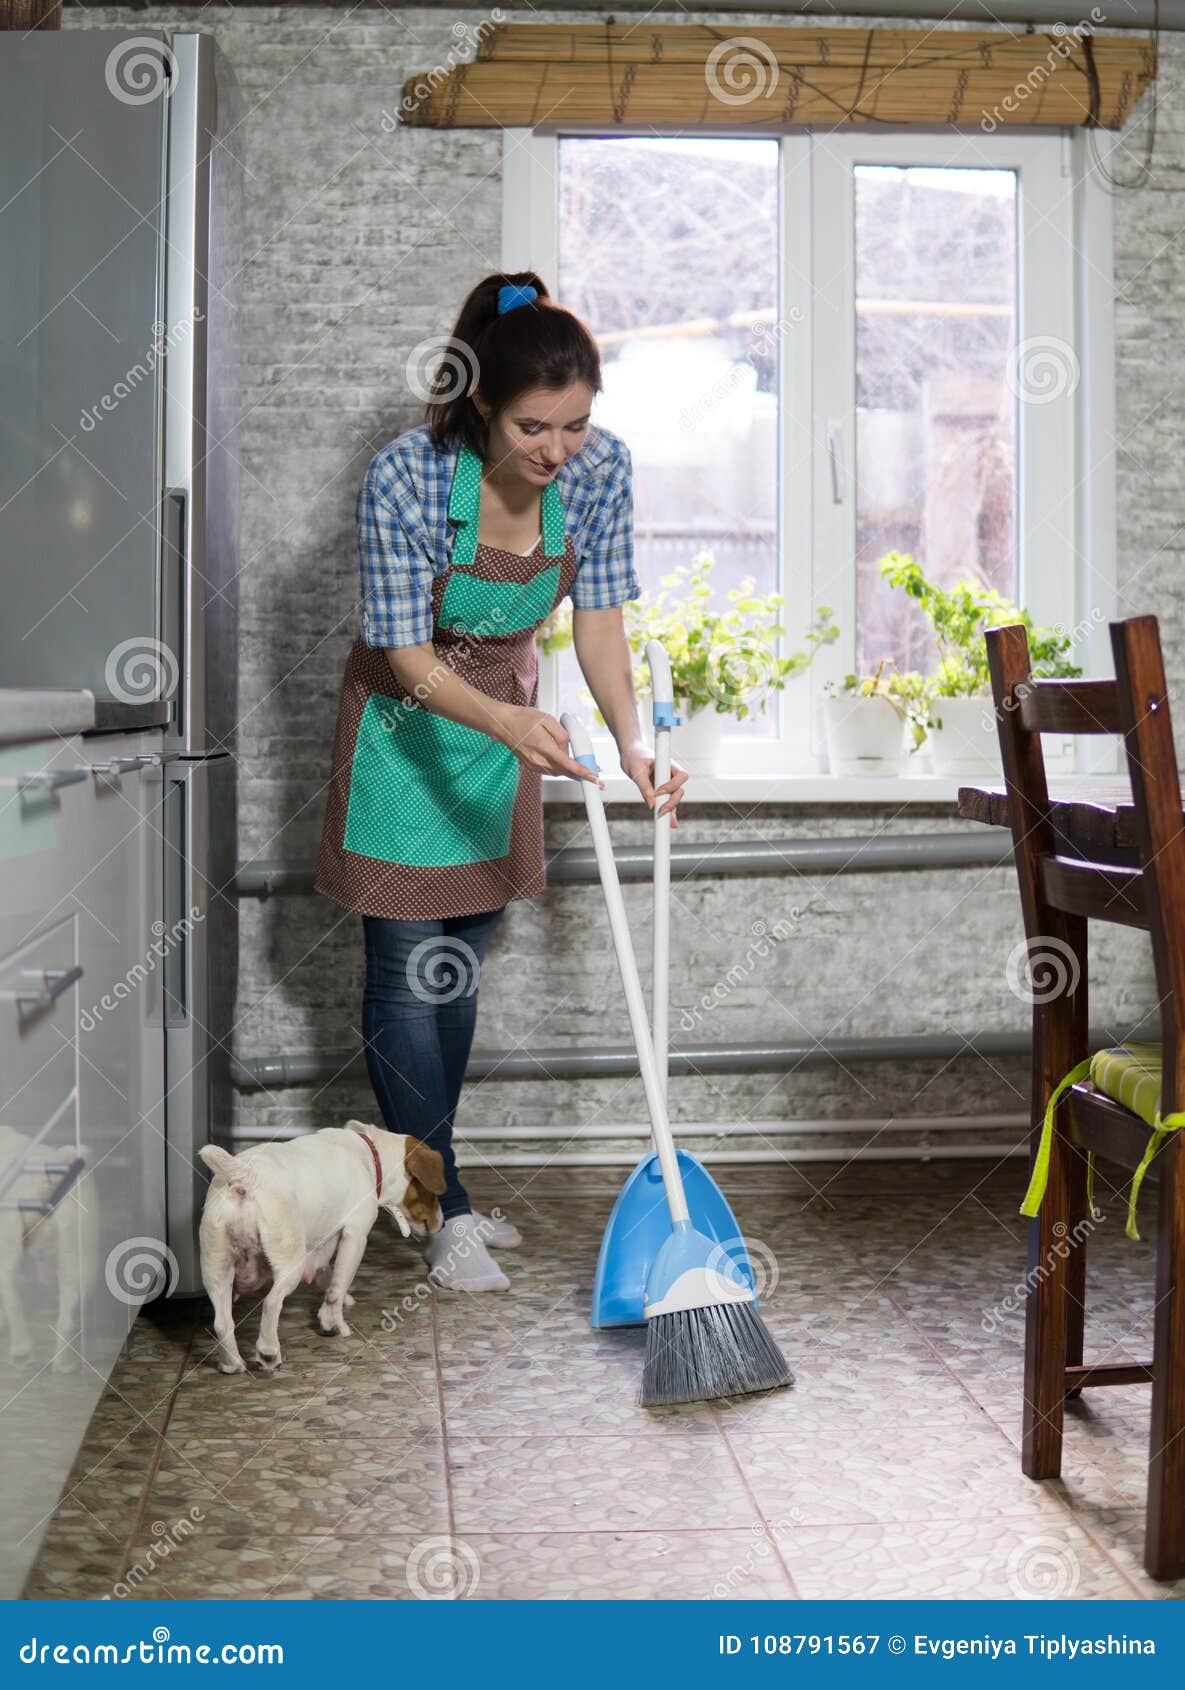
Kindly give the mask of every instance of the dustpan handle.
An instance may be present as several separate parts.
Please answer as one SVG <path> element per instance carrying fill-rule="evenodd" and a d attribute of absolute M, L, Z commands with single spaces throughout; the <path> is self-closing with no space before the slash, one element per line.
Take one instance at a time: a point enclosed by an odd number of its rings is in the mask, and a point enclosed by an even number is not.
<path fill-rule="evenodd" d="M 670 863 L 671 816 L 658 814 L 661 804 L 655 803 L 653 879 L 652 1023 L 656 1062 L 664 1099 L 668 1091 L 669 1048 Z M 669 659 L 661 643 L 657 640 L 646 643 L 645 654 L 650 673 L 653 703 L 654 753 L 654 784 L 656 788 L 670 778 L 671 769 L 670 733 L 674 720 L 674 698 Z"/>
<path fill-rule="evenodd" d="M 690 1218 L 669 1121 L 624 904 L 621 893 L 600 787 L 592 781 L 579 781 L 582 790 L 611 931 L 650 1117 L 655 1149 L 661 1169 L 668 1206 L 674 1224 Z M 580 718 L 568 712 L 559 718 L 569 737 L 574 758 L 593 769 L 597 767 L 588 732 Z"/>

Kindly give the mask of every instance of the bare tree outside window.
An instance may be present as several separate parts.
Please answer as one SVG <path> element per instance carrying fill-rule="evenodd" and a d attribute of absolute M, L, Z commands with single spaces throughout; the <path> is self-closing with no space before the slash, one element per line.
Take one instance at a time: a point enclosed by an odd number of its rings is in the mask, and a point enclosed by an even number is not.
<path fill-rule="evenodd" d="M 777 396 L 779 337 L 777 332 L 778 146 L 774 139 L 570 137 L 559 142 L 558 296 L 590 325 L 603 351 L 604 390 L 594 410 L 598 421 L 626 439 L 633 456 L 636 556 L 642 587 L 656 589 L 662 576 L 706 549 L 715 557 L 713 601 L 723 606 L 727 589 L 749 579 L 760 593 L 777 589 Z M 768 733 L 776 726 L 773 712 L 751 723 L 753 731 Z"/>
<path fill-rule="evenodd" d="M 969 573 L 1008 596 L 1016 594 L 1015 493 L 1015 402 L 1007 380 L 1007 360 L 1016 329 L 1016 173 L 989 169 L 856 166 L 857 603 L 857 663 L 864 674 L 885 657 L 905 669 L 928 669 L 937 655 L 929 631 L 911 601 L 885 587 L 875 565 L 888 550 L 911 552 L 940 586 Z"/>

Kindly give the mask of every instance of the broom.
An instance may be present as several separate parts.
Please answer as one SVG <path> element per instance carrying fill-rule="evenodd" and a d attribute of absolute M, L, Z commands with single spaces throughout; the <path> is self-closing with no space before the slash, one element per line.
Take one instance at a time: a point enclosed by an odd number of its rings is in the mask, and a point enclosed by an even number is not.
<path fill-rule="evenodd" d="M 645 1092 L 672 1228 L 656 1257 L 647 1280 L 644 1304 L 647 1338 L 639 1403 L 651 1407 L 741 1395 L 791 1384 L 794 1377 L 758 1313 L 754 1289 L 725 1248 L 692 1227 L 650 1031 L 599 785 L 591 781 L 580 781 Z M 587 731 L 581 719 L 569 713 L 561 717 L 576 759 L 595 772 L 597 766 Z M 655 786 L 669 778 L 669 739 L 656 727 Z M 669 817 L 663 819 L 664 832 L 669 831 Z"/>

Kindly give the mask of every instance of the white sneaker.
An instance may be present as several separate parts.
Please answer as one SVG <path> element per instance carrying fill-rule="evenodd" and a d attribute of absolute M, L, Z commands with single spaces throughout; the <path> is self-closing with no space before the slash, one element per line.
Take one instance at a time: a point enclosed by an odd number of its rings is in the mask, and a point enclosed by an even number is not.
<path fill-rule="evenodd" d="M 514 1225 L 506 1220 L 486 1216 L 474 1210 L 471 1218 L 480 1225 L 482 1241 L 490 1249 L 517 1248 L 522 1244 L 522 1235 Z M 412 1237 L 422 1244 L 430 1235 L 427 1226 L 409 1219 Z"/>
<path fill-rule="evenodd" d="M 424 1246 L 424 1258 L 429 1267 L 428 1280 L 441 1289 L 470 1292 L 492 1292 L 508 1290 L 510 1282 L 489 1253 L 480 1217 L 468 1212 L 446 1221 L 440 1230 L 429 1235 Z"/>
<path fill-rule="evenodd" d="M 473 1218 L 481 1225 L 483 1238 L 488 1248 L 518 1248 L 522 1243 L 522 1235 L 513 1224 L 506 1220 L 482 1215 L 474 1211 Z"/>

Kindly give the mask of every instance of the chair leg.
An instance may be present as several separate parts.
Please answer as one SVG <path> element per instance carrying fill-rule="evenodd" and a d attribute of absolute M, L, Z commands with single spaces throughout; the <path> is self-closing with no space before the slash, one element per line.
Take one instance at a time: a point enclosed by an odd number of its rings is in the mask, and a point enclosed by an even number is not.
<path fill-rule="evenodd" d="M 1067 1265 L 1054 1248 L 1065 1237 L 1065 1206 L 1056 1199 L 1054 1169 L 1051 1163 L 1050 1181 L 1040 1214 L 1030 1221 L 1029 1248 L 1029 1289 L 1026 1304 L 1024 1393 L 1022 1425 L 1022 1471 L 1036 1480 L 1058 1477 L 1061 1469 L 1065 1391 L 1065 1358 L 1067 1354 Z"/>
<path fill-rule="evenodd" d="M 1064 1238 L 1069 1248 L 1066 1283 L 1067 1313 L 1066 1365 L 1081 1365 L 1084 1360 L 1084 1341 L 1088 1224 L 1086 1153 L 1076 1146 L 1067 1145 L 1070 1161 L 1069 1208 L 1068 1230 Z M 1064 1393 L 1067 1401 L 1081 1396 L 1081 1387 Z"/>
<path fill-rule="evenodd" d="M 1157 1156 L 1161 1179 L 1159 1218 L 1150 1446 L 1144 1563 L 1149 1576 L 1164 1580 L 1185 1577 L 1185 1180 L 1178 1134 L 1174 1134 Z"/>

